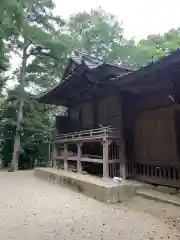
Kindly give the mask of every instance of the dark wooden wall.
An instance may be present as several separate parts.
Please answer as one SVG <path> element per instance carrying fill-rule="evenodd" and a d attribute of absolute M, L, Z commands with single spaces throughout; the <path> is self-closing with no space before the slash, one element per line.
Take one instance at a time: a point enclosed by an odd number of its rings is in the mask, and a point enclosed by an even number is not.
<path fill-rule="evenodd" d="M 94 128 L 94 116 L 93 107 L 93 103 L 92 101 L 88 102 L 90 101 L 83 103 L 80 107 L 80 108 L 82 112 L 82 128 L 85 129 L 90 129 Z"/>
<path fill-rule="evenodd" d="M 101 126 L 99 125 L 107 126 L 111 125 L 114 128 L 118 129 L 119 132 L 121 132 L 120 127 L 121 129 L 121 104 L 120 97 L 119 93 L 115 93 L 110 96 L 102 97 L 104 98 L 98 98 L 95 102 L 95 100 L 88 101 L 78 106 L 72 108 L 69 113 L 70 119 L 76 119 L 79 123 L 81 125 L 80 129 L 82 130 L 95 128 L 99 128 Z"/>
<path fill-rule="evenodd" d="M 155 91 L 154 93 L 152 92 L 140 94 L 137 99 L 138 100 L 137 104 L 136 109 L 137 112 L 141 112 L 158 108 L 163 108 L 161 107 L 166 106 L 173 105 L 174 103 L 171 97 L 172 93 L 169 89 L 165 89 L 167 90 Z"/>
<path fill-rule="evenodd" d="M 69 115 L 70 121 L 77 121 L 79 123 L 79 127 L 75 130 L 78 131 L 88 129 L 92 129 L 93 127 L 93 108 L 92 101 L 88 101 L 88 102 L 83 103 L 80 105 L 72 107 L 74 108 L 69 109 Z"/>
<path fill-rule="evenodd" d="M 137 109 L 136 110 L 137 105 L 137 101 L 138 99 L 136 95 L 128 92 L 123 92 L 125 91 L 121 92 L 122 111 L 122 129 L 124 142 L 125 148 L 125 154 L 128 161 L 129 162 L 133 162 L 135 161 L 134 156 L 135 158 L 134 151 L 134 130 L 135 116 Z"/>
<path fill-rule="evenodd" d="M 69 117 L 65 116 L 57 116 L 56 119 L 56 124 L 57 134 L 66 134 L 64 133 L 79 131 L 80 129 L 80 124 L 78 120 L 74 119 L 70 119 Z"/>
<path fill-rule="evenodd" d="M 116 129 L 120 135 L 122 135 L 121 122 L 122 124 L 121 108 L 120 93 L 119 95 L 118 93 L 113 95 L 105 97 L 98 102 L 98 124 L 100 124 L 104 126 L 108 126 L 111 125 L 111 127 Z"/>
<path fill-rule="evenodd" d="M 168 107 L 164 107 L 142 112 L 136 115 L 134 136 L 135 140 L 135 154 L 136 160 L 147 163 L 154 162 L 178 162 L 177 149 L 176 135 L 175 124 L 175 106 L 170 106 Z"/>
<path fill-rule="evenodd" d="M 169 89 L 166 89 L 157 91 L 153 93 L 142 94 L 137 98 L 138 100 L 136 106 L 135 126 L 134 131 L 135 155 L 136 161 L 147 162 L 145 163 L 156 162 L 175 162 L 179 161 L 180 153 L 178 145 L 180 141 L 180 128 L 178 127 L 180 124 L 178 114 L 175 114 L 179 108 L 179 104 L 175 104 L 173 100 L 173 92 Z"/>

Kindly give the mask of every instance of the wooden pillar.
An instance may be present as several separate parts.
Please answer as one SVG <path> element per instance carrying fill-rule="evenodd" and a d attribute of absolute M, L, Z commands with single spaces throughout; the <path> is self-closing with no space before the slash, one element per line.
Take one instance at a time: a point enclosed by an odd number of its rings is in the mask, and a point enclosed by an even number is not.
<path fill-rule="evenodd" d="M 66 142 L 64 145 L 64 170 L 68 170 L 68 145 Z"/>
<path fill-rule="evenodd" d="M 52 154 L 53 168 L 57 168 L 57 164 L 56 160 L 57 154 L 57 147 L 55 141 L 53 144 Z"/>
<path fill-rule="evenodd" d="M 109 148 L 108 139 L 105 137 L 103 140 L 103 178 L 108 178 L 109 176 L 109 166 L 108 162 L 109 158 L 108 160 L 109 156 Z"/>
<path fill-rule="evenodd" d="M 126 165 L 125 150 L 124 142 L 122 139 L 120 142 L 120 176 L 124 181 L 126 178 Z"/>
<path fill-rule="evenodd" d="M 82 152 L 82 147 L 83 143 L 81 142 L 80 141 L 77 145 L 77 157 L 78 155 L 77 164 L 77 172 L 80 172 L 78 173 L 82 172 L 82 166 L 81 162 Z"/>
<path fill-rule="evenodd" d="M 125 180 L 127 176 L 127 172 L 126 168 L 128 161 L 127 157 L 125 153 L 125 142 L 131 142 L 130 147 L 132 152 L 133 150 L 133 145 L 132 147 L 134 128 L 133 126 L 134 122 L 134 113 L 135 109 L 136 99 L 133 94 L 121 91 L 120 94 L 120 109 L 121 119 L 122 119 L 120 128 L 121 130 L 120 150 L 120 177 Z"/>

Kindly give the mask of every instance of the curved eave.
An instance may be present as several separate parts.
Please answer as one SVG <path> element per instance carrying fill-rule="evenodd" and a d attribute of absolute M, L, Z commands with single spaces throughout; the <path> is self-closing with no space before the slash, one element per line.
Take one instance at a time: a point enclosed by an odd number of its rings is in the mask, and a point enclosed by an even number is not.
<path fill-rule="evenodd" d="M 131 70 L 118 66 L 112 64 L 104 63 L 101 64 L 96 67 L 92 68 L 92 69 L 85 65 L 84 60 L 80 65 L 79 63 L 75 63 L 73 59 L 70 59 L 69 64 L 66 69 L 63 75 L 63 79 L 65 79 L 60 83 L 56 84 L 51 90 L 47 91 L 39 96 L 37 99 L 38 101 L 46 104 L 63 105 L 67 105 L 70 98 L 72 102 L 73 101 L 71 96 L 73 91 L 75 92 L 82 91 L 82 89 L 87 88 L 89 84 L 87 77 L 81 77 L 85 75 L 86 75 L 86 70 L 89 74 L 93 74 L 93 76 L 97 76 L 98 78 L 102 79 L 107 77 L 107 80 L 111 78 L 113 76 L 115 77 L 119 75 L 123 75 L 131 71 Z"/>
<path fill-rule="evenodd" d="M 144 80 L 148 75 L 148 79 L 152 74 L 154 74 L 165 69 L 170 67 L 176 64 L 180 63 L 180 51 L 178 48 L 177 50 L 173 52 L 167 56 L 165 56 L 155 62 L 154 62 L 136 70 L 126 74 L 122 76 L 117 77 L 116 79 L 119 80 L 118 82 L 120 86 L 125 85 L 129 85 L 129 86 L 135 82 L 135 81 L 137 82 L 140 80 Z"/>

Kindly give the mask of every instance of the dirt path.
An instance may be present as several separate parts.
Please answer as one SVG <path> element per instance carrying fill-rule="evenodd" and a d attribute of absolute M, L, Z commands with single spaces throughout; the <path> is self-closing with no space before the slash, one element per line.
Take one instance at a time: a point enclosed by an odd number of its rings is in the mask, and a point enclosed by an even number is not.
<path fill-rule="evenodd" d="M 86 239 L 103 240 L 111 240 L 121 239 L 126 240 L 167 239 L 171 239 L 175 240 L 180 239 L 178 229 L 180 230 L 178 223 L 178 215 L 180 218 L 180 209 L 169 205 L 156 203 L 155 202 L 135 197 L 130 203 L 126 203 L 114 205 L 106 205 L 65 188 L 54 185 L 34 177 L 32 172 L 27 172 L 10 173 L 0 172 L 0 240 L 9 240 L 13 239 L 28 240 L 52 240 L 50 239 L 61 240 L 65 239 L 74 240 Z"/>

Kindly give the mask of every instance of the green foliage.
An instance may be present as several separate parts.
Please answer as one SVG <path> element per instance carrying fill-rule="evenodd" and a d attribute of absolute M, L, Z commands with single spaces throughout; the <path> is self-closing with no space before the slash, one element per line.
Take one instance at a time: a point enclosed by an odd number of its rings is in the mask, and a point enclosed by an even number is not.
<path fill-rule="evenodd" d="M 137 44 L 137 48 L 139 56 L 139 59 L 143 65 L 149 62 L 155 61 L 180 47 L 180 28 L 177 29 L 172 29 L 163 35 L 156 34 L 148 36 L 147 39 L 143 39 Z M 141 61 L 140 59 L 141 57 Z"/>
<path fill-rule="evenodd" d="M 76 46 L 76 50 L 93 56 L 102 59 L 107 59 L 111 52 L 113 44 L 117 43 L 120 45 L 122 41 L 123 37 L 123 30 L 121 26 L 117 20 L 116 17 L 103 11 L 101 8 L 97 10 L 92 10 L 89 12 L 83 12 L 71 17 L 68 23 L 70 34 L 75 41 Z"/>
<path fill-rule="evenodd" d="M 44 105 L 36 102 L 30 94 L 26 94 L 26 99 L 24 107 L 24 119 L 21 123 L 21 129 L 20 133 L 22 142 L 20 153 L 19 168 L 31 168 L 37 163 L 41 164 L 47 162 L 49 157 L 49 148 L 51 145 L 51 126 L 52 124 L 49 116 L 49 112 L 44 110 Z M 17 116 L 16 112 L 18 101 L 18 89 L 13 90 L 9 92 L 7 99 L 3 102 L 2 106 L 1 115 L 1 132 L 2 136 L 1 141 L 1 157 L 3 162 L 5 166 L 9 165 L 11 161 L 14 142 L 14 138 L 16 127 L 16 121 Z"/>
<path fill-rule="evenodd" d="M 7 50 L 5 41 L 6 41 L 15 34 L 21 18 L 20 9 L 16 0 L 12 0 L 6 1 L 7 0 L 3 0 L 1 1 L 0 10 L 0 54 L 0 68 L 1 70 L 6 68 L 8 63 Z"/>
<path fill-rule="evenodd" d="M 51 41 L 41 42 L 44 44 L 43 47 L 39 48 L 39 53 L 36 45 L 36 50 L 32 50 L 32 54 L 35 55 L 35 56 L 32 62 L 27 67 L 27 71 L 26 78 L 25 82 L 30 86 L 33 84 L 34 88 L 42 91 L 47 89 L 51 87 L 58 82 L 59 82 L 64 69 L 67 64 L 68 58 L 72 51 L 73 47 L 72 39 L 67 35 L 63 34 L 59 34 L 59 35 L 54 37 L 49 40 Z"/>
<path fill-rule="evenodd" d="M 54 16 L 52 11 L 54 7 L 53 1 L 49 0 L 20 0 L 20 4 L 22 7 L 22 19 L 21 23 L 18 27 L 19 32 L 14 36 L 10 40 L 8 45 L 21 59 L 21 63 L 20 68 L 15 71 L 18 73 L 17 78 L 19 85 L 19 90 L 17 94 L 18 100 L 17 109 L 16 130 L 15 135 L 13 152 L 12 159 L 12 168 L 14 171 L 17 169 L 17 165 L 18 161 L 22 158 L 23 154 L 22 151 L 19 160 L 19 152 L 27 146 L 28 146 L 29 152 L 32 146 L 27 144 L 23 137 L 24 135 L 20 134 L 21 123 L 24 122 L 24 117 L 23 110 L 25 98 L 25 86 L 32 87 L 36 86 L 41 87 L 39 82 L 37 76 L 39 76 L 34 70 L 38 68 L 29 67 L 30 71 L 28 73 L 29 58 L 31 57 L 32 60 L 37 62 L 37 58 L 42 58 L 42 56 L 52 58 L 57 66 L 59 57 L 66 48 L 66 43 L 61 41 L 60 36 L 56 34 L 57 30 L 59 31 L 63 23 L 60 17 Z M 32 131 L 37 131 L 36 127 L 34 130 Z M 34 137 L 34 141 L 38 138 Z M 40 75 L 42 80 L 42 74 Z M 44 77 L 43 80 L 47 80 Z M 35 145 L 33 145 L 35 151 Z"/>
<path fill-rule="evenodd" d="M 18 87 L 11 91 L 7 89 L 8 96 L 3 97 L 3 88 L 6 82 L 10 77 L 2 71 L 0 71 L 0 97 L 2 110 L 0 115 L 1 127 L 1 156 L 6 166 L 11 162 L 15 135 L 17 124 L 17 110 L 22 97 L 24 101 L 24 110 L 23 108 L 24 119 L 20 121 L 20 126 L 21 144 L 19 164 L 21 168 L 33 167 L 35 164 L 44 165 L 49 157 L 49 152 L 51 137 L 51 132 L 52 120 L 48 111 L 44 111 L 44 106 L 36 102 L 31 94 L 27 94 L 24 88 L 25 86 L 32 93 L 47 90 L 60 80 L 67 63 L 69 56 L 77 52 L 90 55 L 109 62 L 134 68 L 141 66 L 158 59 L 169 52 L 176 49 L 180 44 L 180 28 L 171 30 L 163 35 L 153 35 L 141 40 L 137 43 L 132 39 L 126 39 L 123 35 L 123 28 L 116 17 L 100 9 L 92 10 L 88 12 L 79 13 L 70 17 L 66 23 L 60 17 L 53 14 L 54 4 L 54 0 L 1 0 L 0 15 L 0 66 L 6 66 L 10 57 L 11 52 L 16 52 L 23 61 L 25 51 L 27 58 L 25 64 L 23 82 L 24 80 L 23 89 L 21 82 L 20 73 L 22 69 L 22 64 L 14 73 L 18 82 Z M 23 47 L 26 42 L 27 46 L 24 51 Z"/>
<path fill-rule="evenodd" d="M 96 10 L 91 10 L 90 12 L 86 12 L 80 13 L 71 17 L 68 22 L 69 32 L 70 36 L 74 39 L 75 49 L 79 52 L 95 56 L 97 58 L 110 61 L 114 63 L 135 68 L 145 65 L 151 62 L 156 60 L 170 52 L 180 47 L 180 28 L 176 29 L 172 29 L 168 32 L 163 35 L 154 34 L 147 37 L 147 39 L 142 39 L 137 43 L 132 39 L 129 40 L 124 38 L 123 33 L 123 29 L 121 25 L 116 18 L 110 14 L 105 12 L 101 8 Z"/>
<path fill-rule="evenodd" d="M 11 161 L 14 143 L 14 153 L 20 151 L 20 162 L 26 163 L 27 166 L 32 165 L 35 160 L 39 162 L 49 157 L 48 147 L 46 146 L 49 142 L 50 133 L 46 126 L 50 127 L 50 117 L 42 110 L 38 104 L 31 100 L 27 99 L 27 95 L 25 91 L 25 86 L 32 86 L 32 84 L 45 87 L 50 86 L 46 82 L 48 78 L 48 75 L 43 76 L 42 71 L 39 77 L 37 73 L 37 64 L 42 65 L 44 59 L 44 63 L 49 63 L 50 59 L 53 65 L 55 65 L 54 70 L 49 76 L 57 76 L 57 69 L 60 69 L 58 63 L 62 56 L 62 52 L 66 49 L 66 45 L 69 41 L 64 41 L 63 36 L 61 37 L 59 33 L 61 27 L 64 23 L 60 17 L 53 14 L 54 4 L 53 0 L 16 0 L 4 1 L 1 2 L 1 12 L 0 21 L 1 25 L 0 36 L 0 61 L 1 67 L 5 66 L 6 61 L 5 60 L 6 53 L 14 52 L 20 58 L 22 63 L 19 68 L 15 71 L 17 75 L 18 86 L 15 92 L 8 92 L 8 97 L 3 103 L 3 109 L 1 119 L 2 124 L 1 127 L 1 146 L 3 159 L 6 165 Z M 4 84 L 7 80 L 3 73 L 1 75 L 1 89 L 3 89 Z M 15 140 L 13 140 L 15 135 L 19 135 L 21 139 L 21 147 L 20 147 L 16 136 Z M 38 77 L 42 80 L 43 78 L 43 83 L 39 81 Z M 49 61 L 45 59 L 49 57 Z M 7 59 L 10 57 L 7 54 Z M 30 61 L 27 60 L 31 57 Z"/>
<path fill-rule="evenodd" d="M 67 34 L 61 33 L 61 29 L 64 24 L 64 22 L 60 17 L 53 14 L 54 4 L 53 0 L 21 0 L 21 6 L 23 7 L 22 14 L 22 20 L 19 26 L 19 30 L 18 34 L 11 38 L 8 45 L 10 49 L 22 59 L 23 57 L 23 47 L 26 41 L 27 46 L 25 50 L 27 60 L 25 64 L 25 75 L 24 84 L 26 87 L 33 86 L 34 90 L 45 89 L 57 82 L 66 63 L 65 59 L 67 59 L 67 53 L 70 53 L 72 48 L 71 44 L 72 40 Z M 17 69 L 16 72 L 20 76 L 20 69 Z M 19 79 L 21 78 L 18 77 L 19 82 L 23 82 Z M 29 57 L 32 60 L 28 61 Z"/>
<path fill-rule="evenodd" d="M 70 35 L 74 39 L 75 49 L 80 52 L 86 54 L 90 55 L 102 60 L 130 67 L 136 67 L 136 61 L 134 60 L 136 52 L 136 46 L 134 41 L 125 39 L 123 35 L 123 29 L 121 25 L 116 17 L 110 14 L 105 12 L 101 9 L 93 10 L 89 12 L 85 12 L 72 16 L 68 22 L 68 24 Z"/>

